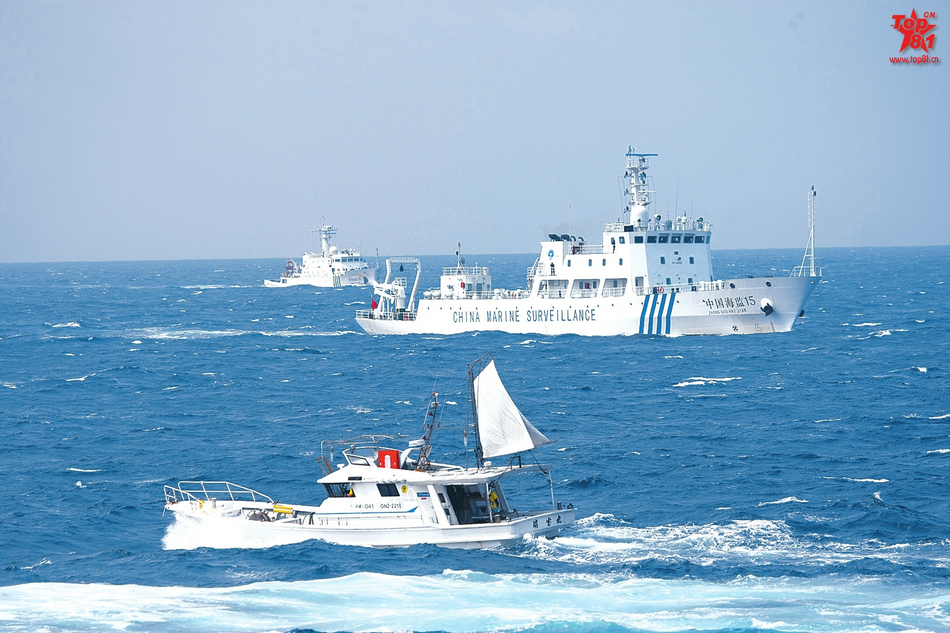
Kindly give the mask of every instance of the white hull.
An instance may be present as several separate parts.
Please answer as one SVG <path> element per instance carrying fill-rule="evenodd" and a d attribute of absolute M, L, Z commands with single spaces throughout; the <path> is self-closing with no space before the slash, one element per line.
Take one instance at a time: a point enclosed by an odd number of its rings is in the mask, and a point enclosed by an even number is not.
<path fill-rule="evenodd" d="M 305 285 L 320 287 L 333 287 L 364 286 L 371 285 L 375 279 L 377 268 L 364 268 L 347 271 L 341 274 L 333 274 L 331 269 L 325 269 L 282 277 L 277 280 L 264 280 L 264 287 L 287 287 Z"/>
<path fill-rule="evenodd" d="M 437 517 L 416 509 L 412 511 L 374 514 L 335 514 L 321 513 L 318 506 L 294 506 L 294 517 L 271 522 L 247 521 L 247 510 L 254 508 L 267 509 L 270 505 L 218 501 L 215 508 L 191 500 L 168 505 L 167 510 L 198 520 L 217 520 L 240 521 L 244 529 L 261 534 L 293 533 L 297 537 L 317 539 L 336 544 L 372 547 L 405 547 L 421 544 L 434 544 L 442 547 L 465 549 L 494 547 L 521 541 L 527 536 L 554 538 L 560 529 L 574 522 L 576 509 L 551 510 L 529 513 L 517 518 L 500 522 L 463 525 L 450 525 L 440 524 Z"/>
<path fill-rule="evenodd" d="M 454 334 L 476 331 L 497 331 L 520 334 L 606 336 L 643 334 L 670 336 L 789 332 L 820 277 L 769 277 L 726 280 L 716 285 L 722 289 L 635 295 L 627 288 L 627 296 L 586 298 L 546 298 L 422 299 L 414 315 L 407 319 L 397 313 L 391 318 L 382 318 L 369 311 L 360 311 L 356 322 L 370 334 Z M 761 309 L 763 299 L 770 301 L 773 311 L 767 315 Z"/>

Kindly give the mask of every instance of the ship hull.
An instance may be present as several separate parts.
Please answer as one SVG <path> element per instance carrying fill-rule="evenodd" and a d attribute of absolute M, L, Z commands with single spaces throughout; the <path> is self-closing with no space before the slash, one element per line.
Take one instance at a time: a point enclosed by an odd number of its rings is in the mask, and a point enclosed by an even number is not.
<path fill-rule="evenodd" d="M 422 299 L 414 314 L 396 314 L 391 318 L 382 318 L 376 313 L 365 311 L 357 316 L 357 323 L 369 334 L 453 334 L 482 331 L 498 331 L 517 334 L 605 336 L 646 334 L 670 336 L 772 333 L 790 331 L 820 277 L 773 277 L 724 280 L 718 290 L 678 292 L 654 292 L 649 294 L 612 297 L 577 298 L 558 298 Z M 768 314 L 762 309 L 764 304 L 772 308 Z"/>
<path fill-rule="evenodd" d="M 375 279 L 377 268 L 365 268 L 346 271 L 341 274 L 335 275 L 328 271 L 321 271 L 312 274 L 308 273 L 283 277 L 277 280 L 264 280 L 264 287 L 287 287 L 305 285 L 317 287 L 344 287 L 353 286 L 358 287 L 370 285 Z"/>

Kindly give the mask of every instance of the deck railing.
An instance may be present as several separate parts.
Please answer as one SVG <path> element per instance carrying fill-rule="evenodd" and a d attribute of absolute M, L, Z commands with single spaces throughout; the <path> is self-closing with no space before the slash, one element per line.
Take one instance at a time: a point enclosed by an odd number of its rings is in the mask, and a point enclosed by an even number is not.
<path fill-rule="evenodd" d="M 383 312 L 379 312 L 372 310 L 356 310 L 356 318 L 361 318 L 373 320 L 390 321 L 412 321 L 416 320 L 416 313 L 407 311 Z"/>
<path fill-rule="evenodd" d="M 181 481 L 176 488 L 168 485 L 164 486 L 165 497 L 167 503 L 176 503 L 182 501 L 209 501 L 213 500 L 248 501 L 254 502 L 263 501 L 273 503 L 273 499 L 268 496 L 254 490 L 239 485 L 224 481 Z"/>

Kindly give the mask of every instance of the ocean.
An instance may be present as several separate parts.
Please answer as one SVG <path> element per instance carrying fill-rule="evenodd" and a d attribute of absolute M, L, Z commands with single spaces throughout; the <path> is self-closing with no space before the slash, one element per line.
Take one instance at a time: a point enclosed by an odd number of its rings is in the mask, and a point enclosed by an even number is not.
<path fill-rule="evenodd" d="M 0 615 L 0 631 L 614 631 L 949 631 L 950 619 L 950 248 L 819 248 L 823 277 L 792 333 L 725 337 L 548 337 L 485 333 L 450 336 L 368 336 L 357 327 L 353 312 L 370 304 L 369 289 L 262 288 L 262 280 L 278 276 L 284 260 L 261 260 L 0 264 Z M 289 503 L 320 503 L 320 442 L 369 433 L 420 437 L 429 393 L 437 390 L 448 403 L 433 455 L 438 461 L 465 462 L 462 434 L 466 419 L 466 365 L 490 351 L 503 381 L 528 420 L 555 442 L 536 451 L 553 469 L 557 499 L 578 507 L 578 522 L 553 540 L 536 539 L 497 549 L 462 551 L 423 546 L 389 550 L 342 546 L 316 541 L 269 543 L 238 532 L 208 532 L 163 513 L 163 485 L 196 479 L 230 480 Z M 784 275 L 801 260 L 800 251 L 713 251 L 717 277 Z M 518 288 L 535 255 L 486 255 L 468 258 L 491 267 L 496 287 Z M 439 269 L 453 257 L 426 257 L 423 287 L 437 286 Z M 515 491 L 545 503 L 546 486 Z"/>

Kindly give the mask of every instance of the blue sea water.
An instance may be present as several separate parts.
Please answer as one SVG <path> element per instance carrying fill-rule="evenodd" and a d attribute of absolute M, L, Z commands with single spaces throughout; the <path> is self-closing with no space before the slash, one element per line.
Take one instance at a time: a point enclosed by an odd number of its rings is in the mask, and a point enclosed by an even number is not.
<path fill-rule="evenodd" d="M 281 271 L 281 260 L 0 264 L 0 630 L 7 631 L 643 631 L 950 631 L 950 248 L 825 249 L 819 253 L 825 275 L 791 334 L 720 337 L 547 337 L 486 333 L 451 336 L 371 337 L 358 330 L 352 313 L 371 301 L 366 289 L 262 288 L 262 280 Z M 223 479 L 249 486 L 285 502 L 320 502 L 319 442 L 364 433 L 419 435 L 430 391 L 451 402 L 435 441 L 440 461 L 462 461 L 466 364 L 491 351 L 508 389 L 529 420 L 557 443 L 539 449 L 541 460 L 553 464 L 558 499 L 579 506 L 579 522 L 554 540 L 533 540 L 493 550 L 463 551 L 436 548 L 372 549 L 308 541 L 282 544 L 254 540 L 240 533 L 208 533 L 163 514 L 162 486 L 186 479 Z M 795 251 L 715 251 L 717 276 L 782 275 L 801 258 Z M 533 255 L 478 256 L 493 271 L 496 286 L 518 287 Z M 425 258 L 425 287 L 437 285 L 437 270 L 450 258 Z M 528 483 L 517 494 L 545 501 L 545 487 Z"/>

